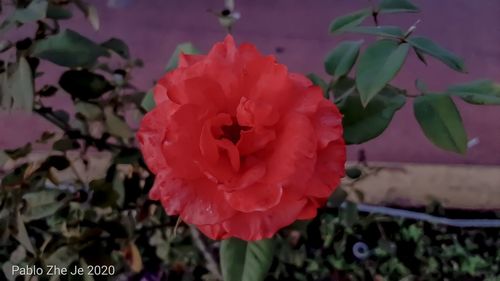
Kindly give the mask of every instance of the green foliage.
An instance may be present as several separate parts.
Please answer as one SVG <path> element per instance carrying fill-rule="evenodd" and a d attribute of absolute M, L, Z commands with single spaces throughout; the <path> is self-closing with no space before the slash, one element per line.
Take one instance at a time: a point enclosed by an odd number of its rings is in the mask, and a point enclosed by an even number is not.
<path fill-rule="evenodd" d="M 151 90 L 149 91 L 148 91 L 141 102 L 141 108 L 147 111 L 149 111 L 153 109 L 155 105 L 154 99 L 153 96 L 153 91 Z"/>
<path fill-rule="evenodd" d="M 429 55 L 439 60 L 448 66 L 452 69 L 456 71 L 462 72 L 466 72 L 463 60 L 451 52 L 443 48 L 431 40 L 425 37 L 419 36 L 416 36 L 408 38 L 408 43 L 421 52 Z"/>
<path fill-rule="evenodd" d="M 415 36 L 418 21 L 406 31 L 397 26 L 379 26 L 379 16 L 389 13 L 416 13 L 421 10 L 410 0 L 382 0 L 373 4 L 371 9 L 364 9 L 335 19 L 330 26 L 330 32 L 334 34 L 346 33 L 370 35 L 378 37 L 376 41 L 368 44 L 364 49 L 353 41 L 342 41 L 329 53 L 324 62 L 326 72 L 332 76 L 331 82 L 324 82 L 330 86 L 327 90 L 333 92 L 335 102 L 343 113 L 344 137 L 348 144 L 359 144 L 370 140 L 380 135 L 388 126 L 394 115 L 405 103 L 405 98 L 414 98 L 415 115 L 425 135 L 437 146 L 443 149 L 464 154 L 467 147 L 467 139 L 460 115 L 450 96 L 457 96 L 469 103 L 476 104 L 500 105 L 500 87 L 488 80 L 482 80 L 451 86 L 442 93 L 431 92 L 420 79 L 416 79 L 415 85 L 419 93 L 411 96 L 407 90 L 394 87 L 389 85 L 403 67 L 411 47 L 419 60 L 427 65 L 427 55 L 437 59 L 453 70 L 464 73 L 466 69 L 463 60 L 450 51 L 424 36 Z M 371 15 L 375 25 L 360 25 Z M 353 66 L 356 70 L 352 79 L 345 77 Z M 355 81 L 356 87 L 349 86 L 347 81 Z"/>
<path fill-rule="evenodd" d="M 381 0 L 379 6 L 379 12 L 382 13 L 405 13 L 403 12 L 415 13 L 420 11 L 418 7 L 414 5 L 411 1 L 407 0 Z"/>
<path fill-rule="evenodd" d="M 73 13 L 68 9 L 62 6 L 54 4 L 49 2 L 47 9 L 47 18 L 53 19 L 56 20 L 61 20 L 70 19 L 73 15 Z"/>
<path fill-rule="evenodd" d="M 395 26 L 357 26 L 348 29 L 348 32 L 353 33 L 381 36 L 382 37 L 395 38 L 395 39 L 404 37 L 404 32 L 399 27 Z"/>
<path fill-rule="evenodd" d="M 400 93 L 401 90 L 388 85 L 365 107 L 362 105 L 359 93 L 356 89 L 353 80 L 347 79 L 337 80 L 333 88 L 337 105 L 343 115 L 344 138 L 347 144 L 360 144 L 376 137 L 383 133 L 391 121 L 396 111 L 400 109 L 404 105 L 406 100 L 405 96 Z"/>
<path fill-rule="evenodd" d="M 345 75 L 349 73 L 353 66 L 357 58 L 359 53 L 360 47 L 363 42 L 362 39 L 358 41 L 346 41 L 342 42 L 328 54 L 325 60 L 324 65 L 326 72 L 331 75 L 336 77 L 340 77 Z"/>
<path fill-rule="evenodd" d="M 25 203 L 23 216 L 23 220 L 26 222 L 42 219 L 53 215 L 61 208 L 64 206 L 64 201 L 59 197 L 65 194 L 58 190 L 42 190 L 29 193 L 23 194 L 23 199 Z"/>
<path fill-rule="evenodd" d="M 472 228 L 462 229 L 424 223 L 372 214 L 357 213 L 355 205 L 348 203 L 342 208 L 329 208 L 301 229 L 287 228 L 277 240 L 277 250 L 275 256 L 277 266 L 272 268 L 270 272 L 275 280 L 327 280 L 333 276 L 343 280 L 469 280 L 472 276 L 478 280 L 488 280 L 499 275 L 500 269 L 496 264 L 499 252 L 496 245 L 500 245 L 496 232 Z M 358 255 L 355 247 L 359 242 L 368 248 L 368 255 Z"/>
<path fill-rule="evenodd" d="M 129 49 L 127 45 L 121 40 L 117 38 L 112 38 L 100 44 L 102 46 L 114 52 L 119 55 L 125 59 L 129 59 L 130 58 Z"/>
<path fill-rule="evenodd" d="M 221 248 L 221 264 L 223 276 L 225 281 L 260 281 L 264 280 L 271 265 L 274 249 L 274 243 L 273 239 L 269 239 L 252 242 L 248 242 L 233 238 L 222 241 Z"/>
<path fill-rule="evenodd" d="M 97 74 L 84 69 L 85 70 L 69 70 L 63 73 L 59 80 L 59 86 L 63 89 L 73 97 L 82 100 L 86 100 L 95 99 L 100 97 L 107 92 L 114 88 L 106 79 L 103 75 Z"/>
<path fill-rule="evenodd" d="M 61 66 L 68 67 L 77 67 L 81 66 L 88 67 L 93 65 L 100 56 L 110 56 L 106 49 L 74 31 L 67 29 L 55 35 L 50 36 L 37 42 L 33 48 L 33 56 L 50 61 Z"/>
<path fill-rule="evenodd" d="M 31 2 L 25 8 L 15 9 L 13 13 L 9 16 L 5 20 L 0 26 L 0 32 L 5 31 L 11 27 L 15 24 L 23 24 L 33 22 L 45 18 L 47 11 L 48 4 L 46 0 L 35 0 Z"/>
<path fill-rule="evenodd" d="M 180 54 L 197 54 L 201 52 L 190 42 L 185 42 L 178 45 L 177 46 L 170 58 L 165 69 L 166 72 L 170 71 L 174 69 L 178 66 L 178 62 Z M 151 110 L 155 105 L 153 95 L 153 90 L 151 89 L 145 95 L 141 102 L 141 108 L 147 111 Z"/>
<path fill-rule="evenodd" d="M 347 15 L 341 16 L 335 19 L 330 25 L 329 31 L 332 33 L 336 33 L 338 34 L 343 32 L 348 29 L 361 24 L 370 14 L 370 10 L 366 9 L 364 9 L 352 13 Z"/>
<path fill-rule="evenodd" d="M 317 75 L 313 73 L 311 73 L 306 76 L 312 81 L 312 83 L 315 85 L 320 86 L 323 91 L 325 97 L 328 98 L 328 85 L 322 78 Z"/>
<path fill-rule="evenodd" d="M 464 128 L 460 114 L 452 99 L 445 95 L 434 94 L 417 97 L 414 102 L 414 110 L 415 116 L 426 136 L 437 146 L 443 149 L 456 152 L 462 154 L 466 153 L 468 139 Z"/>
<path fill-rule="evenodd" d="M 389 40 L 380 40 L 370 45 L 361 56 L 356 71 L 356 85 L 359 92 L 360 93 L 361 103 L 365 106 L 383 89 L 386 84 L 392 80 L 402 66 L 405 60 L 409 50 L 409 45 L 405 43 L 399 45 L 397 42 Z"/>
<path fill-rule="evenodd" d="M 34 92 L 33 80 L 30 67 L 26 59 L 22 57 L 20 57 L 14 67 L 10 75 L 7 70 L 0 74 L 0 91 L 2 94 L 0 97 L 0 104 L 2 109 L 17 109 L 27 111 L 31 111 L 33 106 Z"/>
<path fill-rule="evenodd" d="M 116 115 L 111 108 L 108 107 L 104 109 L 105 120 L 105 124 L 109 133 L 114 136 L 120 138 L 127 139 L 132 137 L 133 133 L 129 127 L 124 120 Z"/>
<path fill-rule="evenodd" d="M 460 97 L 465 101 L 472 104 L 483 105 L 500 105 L 500 87 L 492 82 L 488 80 L 478 80 L 472 82 L 449 86 L 446 92 L 451 95 Z"/>
<path fill-rule="evenodd" d="M 181 53 L 186 54 L 197 54 L 201 52 L 190 42 L 185 42 L 180 44 L 179 44 L 170 58 L 165 69 L 167 72 L 177 67 L 178 63 L 179 56 Z"/>

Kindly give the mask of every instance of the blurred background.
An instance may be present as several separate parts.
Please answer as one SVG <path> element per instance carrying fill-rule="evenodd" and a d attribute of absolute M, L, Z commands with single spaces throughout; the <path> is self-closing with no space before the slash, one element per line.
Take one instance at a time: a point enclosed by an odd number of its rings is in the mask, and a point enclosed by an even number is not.
<path fill-rule="evenodd" d="M 112 36 L 124 39 L 129 46 L 132 55 L 144 61 L 145 67 L 134 72 L 133 82 L 140 88 L 150 88 L 163 73 L 171 53 L 180 42 L 190 41 L 199 49 L 206 52 L 214 42 L 222 40 L 227 32 L 218 24 L 215 16 L 207 10 L 218 12 L 224 9 L 223 1 L 217 0 L 198 1 L 124 0 L 104 1 L 89 1 L 99 10 L 100 28 L 96 32 L 82 14 L 78 14 L 64 25 L 98 41 L 102 41 Z M 424 13 L 385 16 L 380 23 L 408 27 L 420 19 L 415 33 L 428 36 L 465 59 L 468 75 L 448 71 L 446 66 L 433 60 L 428 60 L 428 67 L 419 62 L 413 52 L 394 83 L 398 86 L 413 91 L 415 78 L 420 78 L 433 89 L 439 90 L 452 83 L 468 81 L 478 78 L 488 78 L 494 80 L 500 76 L 500 37 L 495 35 L 500 32 L 500 4 L 490 1 L 447 0 L 441 1 L 419 0 L 418 5 Z M 253 1 L 237 1 L 236 10 L 241 16 L 234 27 L 233 33 L 237 42 L 253 42 L 263 54 L 273 54 L 293 72 L 306 73 L 314 72 L 324 76 L 323 61 L 326 55 L 340 40 L 356 38 L 360 36 L 333 36 L 327 32 L 331 19 L 367 6 L 367 1 L 323 0 L 308 2 L 297 0 L 279 0 L 271 1 L 257 0 Z M 420 131 L 409 103 L 399 112 L 383 135 L 361 146 L 350 146 L 349 159 L 356 159 L 358 149 L 364 149 L 370 160 L 377 161 L 430 163 L 476 164 L 494 165 L 500 163 L 500 136 L 499 109 L 492 106 L 474 107 L 459 103 L 464 122 L 470 139 L 476 139 L 480 142 L 471 148 L 465 157 L 435 148 Z M 1 134 L 0 147 L 6 148 L 15 146 L 20 142 L 35 138 L 49 126 L 46 122 L 34 120 L 26 116 L 13 117 L 2 113 L 0 120 L 0 130 L 4 131 L 10 128 L 22 128 L 30 124 L 30 130 L 21 130 L 14 134 Z M 54 76 L 59 70 L 53 67 Z M 60 104 L 70 103 L 61 99 Z"/>
<path fill-rule="evenodd" d="M 398 174 L 379 175 L 381 183 L 376 186 L 391 186 L 386 189 L 374 191 L 372 201 L 413 201 L 418 204 L 436 199 L 446 202 L 451 201 L 453 206 L 472 208 L 476 206 L 500 207 L 500 203 L 494 202 L 492 194 L 500 195 L 498 170 L 490 166 L 500 164 L 500 110 L 494 106 L 473 106 L 457 100 L 469 140 L 469 149 L 466 155 L 460 155 L 439 149 L 426 139 L 414 117 L 411 103 L 407 103 L 402 110 L 398 111 L 389 126 L 382 135 L 361 145 L 351 145 L 348 149 L 348 159 L 357 160 L 361 157 L 373 162 L 388 162 L 390 166 L 402 167 L 406 163 L 418 163 L 407 167 L 410 171 L 398 181 Z M 100 24 L 98 30 L 94 29 L 83 13 L 76 13 L 65 25 L 96 41 L 102 41 L 110 37 L 122 38 L 129 46 L 131 55 L 142 60 L 145 66 L 131 73 L 133 82 L 139 89 L 149 89 L 162 74 L 173 51 L 180 42 L 191 42 L 198 49 L 206 53 L 212 44 L 223 39 L 227 31 L 218 24 L 216 14 L 225 9 L 223 1 L 215 0 L 199 1 L 123 0 L 105 1 L 89 1 L 98 11 Z M 490 1 L 447 0 L 442 1 L 420 0 L 418 5 L 424 13 L 385 15 L 380 24 L 409 27 L 418 21 L 415 34 L 428 36 L 465 59 L 467 74 L 450 71 L 440 62 L 430 59 L 427 66 L 421 63 L 412 51 L 393 84 L 416 94 L 415 79 L 422 79 L 432 90 L 440 91 L 450 84 L 484 78 L 496 80 L 500 73 L 500 36 L 494 35 L 500 31 L 500 4 Z M 327 31 L 332 18 L 366 7 L 367 1 L 343 1 L 321 0 L 310 2 L 295 0 L 278 0 L 274 1 L 238 1 L 234 11 L 241 16 L 234 25 L 233 33 L 237 42 L 253 42 L 264 54 L 273 54 L 293 72 L 312 73 L 327 77 L 323 67 L 323 61 L 326 55 L 341 39 L 360 39 L 360 35 L 331 36 Z M 44 120 L 25 113 L 0 112 L 0 131 L 8 132 L 15 128 L 15 133 L 3 133 L 0 137 L 0 148 L 12 148 L 28 141 L 36 139 L 40 134 L 53 126 Z M 45 71 L 40 84 L 59 76 L 65 70 L 48 62 L 41 61 Z M 72 100 L 68 97 L 60 95 L 50 100 L 50 104 L 61 106 L 71 111 Z M 19 38 L 33 31 L 33 27 L 25 27 L 5 35 Z M 470 191 L 478 188 L 484 191 L 473 196 L 480 201 L 470 202 Z M 454 190 L 453 199 L 449 199 L 448 189 Z M 428 164 L 447 164 L 442 167 Z M 465 164 L 475 167 L 459 167 Z"/>
<path fill-rule="evenodd" d="M 80 129 L 81 124 L 91 137 L 71 134 L 40 117 L 40 112 L 0 111 L 0 147 L 10 158 L 0 171 L 2 182 L 0 196 L 0 262 L 3 271 L 0 280 L 30 280 L 8 274 L 12 264 L 115 265 L 117 272 L 111 276 L 86 276 L 86 280 L 220 280 L 217 264 L 219 243 L 207 239 L 174 217 L 166 216 L 159 205 L 146 197 L 154 179 L 140 158 L 132 135 L 145 111 L 139 103 L 163 73 L 179 43 L 189 42 L 204 54 L 228 33 L 218 21 L 226 8 L 223 0 L 87 0 L 50 0 L 73 13 L 71 18 L 59 21 L 62 29 L 73 29 L 98 44 L 112 37 L 121 39 L 127 45 L 128 55 L 116 54 L 91 71 L 102 74 L 115 88 L 90 108 L 75 108 L 75 100 L 61 89 L 53 96 L 42 97 L 42 109 L 53 108 L 71 125 Z M 426 138 L 415 118 L 411 101 L 398 111 L 387 129 L 379 137 L 362 144 L 348 146 L 348 176 L 326 208 L 311 222 L 300 222 L 280 232 L 277 252 L 267 280 L 335 281 L 352 280 L 500 280 L 500 240 L 498 234 L 500 202 L 500 110 L 497 106 L 468 104 L 457 98 L 455 102 L 460 110 L 469 141 L 467 154 L 461 155 L 439 149 Z M 416 95 L 415 79 L 420 79 L 435 91 L 444 90 L 448 85 L 483 78 L 500 82 L 500 2 L 457 0 L 414 0 L 421 13 L 383 15 L 380 20 L 382 25 L 398 25 L 404 30 L 415 24 L 415 34 L 427 36 L 465 60 L 467 74 L 450 71 L 447 66 L 430 58 L 424 66 L 412 51 L 392 84 Z M 363 39 L 373 41 L 373 37 L 329 34 L 328 27 L 334 18 L 372 5 L 377 1 L 327 0 L 304 1 L 298 0 L 237 0 L 231 15 L 237 18 L 231 30 L 237 43 L 252 42 L 263 54 L 273 54 L 294 73 L 315 73 L 327 80 L 323 63 L 327 54 L 341 41 Z M 46 84 L 60 86 L 59 79 L 69 68 L 41 59 L 38 64 L 35 90 Z M 40 26 L 33 23 L 0 33 L 0 41 L 19 42 L 38 33 Z M 10 1 L 2 0 L 1 23 L 11 14 L 15 3 L 29 4 L 29 0 Z M 414 218 L 402 217 L 393 209 L 384 214 L 384 207 L 393 207 L 416 212 Z M 13 62 L 25 49 L 16 44 L 16 52 L 2 54 L 2 60 Z M 463 220 L 465 227 L 450 226 L 447 218 Z M 474 226 L 475 219 L 487 219 L 487 228 Z M 439 223 L 424 222 L 425 214 L 431 214 Z M 67 277 L 43 278 L 39 280 L 67 280 Z M 117 101 L 114 95 L 129 97 Z"/>

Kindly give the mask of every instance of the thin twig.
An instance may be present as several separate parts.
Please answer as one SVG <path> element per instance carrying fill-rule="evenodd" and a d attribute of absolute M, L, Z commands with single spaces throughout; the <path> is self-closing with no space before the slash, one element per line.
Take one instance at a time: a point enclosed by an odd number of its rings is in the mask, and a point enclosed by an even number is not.
<path fill-rule="evenodd" d="M 196 247 L 200 250 L 204 257 L 207 263 L 207 268 L 218 280 L 222 280 L 222 275 L 219 269 L 219 266 L 207 248 L 205 244 L 202 240 L 199 232 L 194 226 L 190 225 L 189 226 L 189 227 L 193 241 Z"/>
<path fill-rule="evenodd" d="M 421 22 L 421 21 L 419 18 L 407 31 L 403 39 L 405 39 L 409 37 L 414 31 L 416 28 L 417 24 Z"/>
<path fill-rule="evenodd" d="M 340 102 L 344 99 L 350 95 L 355 92 L 356 88 L 355 84 L 354 86 L 353 86 L 346 91 L 340 96 L 336 98 L 334 96 L 334 103 L 336 103 L 336 104 Z"/>
<path fill-rule="evenodd" d="M 88 144 L 98 146 L 106 146 L 113 149 L 128 149 L 129 147 L 122 145 L 110 143 L 102 139 L 98 139 L 88 135 L 82 134 L 79 130 L 75 130 L 51 111 L 45 110 L 45 108 L 34 108 L 33 111 L 41 116 L 62 130 L 68 135 L 70 135 L 74 138 L 84 140 Z"/>

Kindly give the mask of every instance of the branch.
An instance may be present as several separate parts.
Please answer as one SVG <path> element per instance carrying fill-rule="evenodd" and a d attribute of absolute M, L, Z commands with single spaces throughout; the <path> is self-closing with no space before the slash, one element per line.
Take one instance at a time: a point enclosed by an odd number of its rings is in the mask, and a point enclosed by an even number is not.
<path fill-rule="evenodd" d="M 219 269 L 218 263 L 216 262 L 211 254 L 208 250 L 201 237 L 199 232 L 194 226 L 190 225 L 189 226 L 189 227 L 193 241 L 196 247 L 200 250 L 204 257 L 207 263 L 207 269 L 219 280 L 223 280 L 222 275 Z"/>
<path fill-rule="evenodd" d="M 84 140 L 87 144 L 96 146 L 99 150 L 103 147 L 107 147 L 120 150 L 129 148 L 130 147 L 118 144 L 110 143 L 102 139 L 95 138 L 89 135 L 82 134 L 79 130 L 73 129 L 70 125 L 53 113 L 52 109 L 44 107 L 34 108 L 33 111 L 41 116 L 62 130 L 71 138 Z"/>

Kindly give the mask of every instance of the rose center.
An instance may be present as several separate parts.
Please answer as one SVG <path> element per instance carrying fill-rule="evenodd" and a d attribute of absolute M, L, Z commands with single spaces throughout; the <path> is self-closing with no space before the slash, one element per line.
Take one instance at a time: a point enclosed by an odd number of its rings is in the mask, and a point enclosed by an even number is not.
<path fill-rule="evenodd" d="M 221 129 L 223 133 L 224 134 L 220 137 L 222 138 L 230 140 L 233 144 L 235 144 L 239 141 L 240 137 L 241 131 L 249 130 L 251 128 L 247 126 L 242 126 L 238 124 L 237 120 L 233 117 L 233 122 L 231 125 L 227 126 L 222 126 Z"/>

